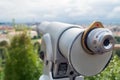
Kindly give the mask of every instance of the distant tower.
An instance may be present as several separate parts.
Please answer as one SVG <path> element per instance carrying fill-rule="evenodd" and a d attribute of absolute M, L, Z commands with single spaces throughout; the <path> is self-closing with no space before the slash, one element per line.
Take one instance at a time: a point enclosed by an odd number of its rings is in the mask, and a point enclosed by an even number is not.
<path fill-rule="evenodd" d="M 15 25 L 15 19 L 13 17 L 12 22 L 12 27 L 15 28 L 17 27 L 15 27 L 16 23 Z"/>

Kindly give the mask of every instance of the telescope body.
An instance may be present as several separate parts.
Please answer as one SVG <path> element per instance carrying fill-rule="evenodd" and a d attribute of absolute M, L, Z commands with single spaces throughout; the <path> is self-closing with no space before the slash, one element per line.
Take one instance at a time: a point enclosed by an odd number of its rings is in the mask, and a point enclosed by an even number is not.
<path fill-rule="evenodd" d="M 104 70 L 107 65 L 109 62 L 112 56 L 112 50 L 114 46 L 114 39 L 112 34 L 111 31 L 105 28 L 98 27 L 96 26 L 89 31 L 88 31 L 86 35 L 84 35 L 86 29 L 78 25 L 75 25 L 57 22 L 42 22 L 37 28 L 37 32 L 43 34 L 42 41 L 41 50 L 44 54 L 44 75 L 52 75 L 53 79 L 65 78 L 69 78 L 72 80 L 74 77 L 82 75 L 83 76 L 92 76 L 97 74 Z M 50 80 L 50 77 L 49 78 Z"/>

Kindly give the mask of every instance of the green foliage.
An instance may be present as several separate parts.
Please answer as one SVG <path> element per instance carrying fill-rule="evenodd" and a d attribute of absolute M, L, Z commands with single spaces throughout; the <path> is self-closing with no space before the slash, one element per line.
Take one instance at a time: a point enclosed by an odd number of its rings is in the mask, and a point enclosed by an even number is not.
<path fill-rule="evenodd" d="M 9 46 L 9 45 L 7 41 L 4 40 L 0 42 L 0 67 L 4 67 L 5 60 L 7 53 L 7 49 Z"/>
<path fill-rule="evenodd" d="M 120 37 L 118 36 L 116 36 L 115 39 L 116 39 L 116 43 L 119 44 L 120 44 Z M 115 52 L 120 58 L 120 50 L 116 50 Z"/>
<path fill-rule="evenodd" d="M 37 54 L 39 50 L 40 52 L 41 47 L 40 42 L 39 43 L 38 41 L 34 43 L 34 50 Z"/>
<path fill-rule="evenodd" d="M 116 55 L 114 55 L 111 61 L 110 62 L 110 63 L 106 69 L 102 72 L 99 74 L 95 76 L 89 77 L 85 77 L 85 80 L 120 80 L 120 58 Z"/>
<path fill-rule="evenodd" d="M 4 74 L 3 70 L 4 69 L 0 68 L 0 80 L 3 80 Z"/>
<path fill-rule="evenodd" d="M 31 30 L 31 28 L 24 24 L 16 24 L 14 28 L 15 28 L 16 31 L 22 31 L 27 30 Z"/>
<path fill-rule="evenodd" d="M 6 60 L 7 52 L 7 48 L 3 47 L 0 47 L 0 67 L 3 68 L 4 68 L 4 67 Z"/>
<path fill-rule="evenodd" d="M 116 50 L 115 52 L 120 58 L 120 50 Z"/>
<path fill-rule="evenodd" d="M 33 36 L 35 37 L 31 38 L 32 40 L 39 39 L 42 37 L 38 35 L 39 36 Z"/>
<path fill-rule="evenodd" d="M 6 59 L 7 51 L 7 47 L 8 49 L 9 45 L 7 41 L 4 40 L 0 42 L 0 80 L 3 80 L 4 76 L 4 70 Z"/>
<path fill-rule="evenodd" d="M 115 36 L 116 43 L 120 44 L 118 43 L 120 43 L 120 37 L 119 36 Z"/>
<path fill-rule="evenodd" d="M 34 53 L 33 47 L 31 41 L 29 37 L 28 37 L 26 32 L 23 33 L 18 35 L 17 35 L 12 39 L 10 48 L 8 50 L 9 54 L 8 52 L 8 58 L 7 58 L 4 72 L 5 74 L 4 80 L 38 80 L 39 76 L 40 77 L 42 70 L 42 63 L 40 62 L 36 53 Z"/>
<path fill-rule="evenodd" d="M 0 42 L 0 47 L 4 47 L 8 48 L 9 46 L 8 42 L 4 40 Z"/>

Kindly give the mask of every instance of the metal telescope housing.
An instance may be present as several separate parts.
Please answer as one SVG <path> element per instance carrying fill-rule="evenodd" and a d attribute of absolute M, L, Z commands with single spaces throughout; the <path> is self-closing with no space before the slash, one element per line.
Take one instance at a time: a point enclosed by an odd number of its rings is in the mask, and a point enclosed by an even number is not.
<path fill-rule="evenodd" d="M 98 54 L 103 54 L 107 52 L 108 52 L 113 49 L 114 44 L 114 40 L 112 34 L 110 30 L 102 28 L 97 28 L 99 29 L 95 29 L 90 32 L 87 38 L 87 43 L 86 43 L 89 49 L 95 53 Z"/>
<path fill-rule="evenodd" d="M 101 72 L 101 71 L 105 69 L 110 60 L 112 55 L 112 51 L 115 43 L 112 32 L 108 29 L 103 27 L 102 23 L 98 22 L 93 22 L 89 27 L 85 29 L 82 27 L 78 25 L 69 24 L 58 22 L 42 22 L 37 28 L 37 32 L 43 34 L 42 41 L 41 50 L 40 54 L 44 55 L 44 57 L 42 58 L 44 62 L 44 73 L 40 80 L 44 79 L 53 80 L 60 80 L 64 78 L 66 80 L 71 80 L 76 79 L 74 80 L 79 80 L 80 76 L 79 78 L 80 75 L 85 76 L 90 76 L 95 75 Z"/>

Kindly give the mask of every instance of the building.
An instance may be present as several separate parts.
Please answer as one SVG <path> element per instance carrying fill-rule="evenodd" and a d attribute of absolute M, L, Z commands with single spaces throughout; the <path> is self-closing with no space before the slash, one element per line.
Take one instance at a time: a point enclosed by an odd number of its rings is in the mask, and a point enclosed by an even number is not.
<path fill-rule="evenodd" d="M 0 26 L 0 32 L 1 34 L 4 33 L 16 31 L 15 30 L 13 27 L 9 26 Z"/>

